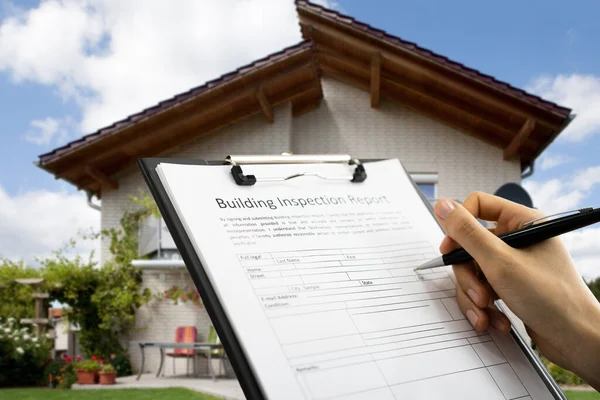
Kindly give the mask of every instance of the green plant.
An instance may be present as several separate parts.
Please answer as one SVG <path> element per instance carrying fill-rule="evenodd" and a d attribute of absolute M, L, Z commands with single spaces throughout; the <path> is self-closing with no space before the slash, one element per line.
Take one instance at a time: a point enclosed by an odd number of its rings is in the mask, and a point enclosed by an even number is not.
<path fill-rule="evenodd" d="M 69 389 L 71 388 L 73 384 L 77 382 L 77 377 L 76 373 L 72 370 L 68 370 L 64 372 L 64 373 L 62 381 L 60 381 L 57 387 L 57 388 L 62 389 Z"/>
<path fill-rule="evenodd" d="M 13 317 L 6 320 L 0 318 L 0 387 L 19 386 L 26 386 L 42 384 L 45 380 L 44 373 L 44 369 L 49 361 L 49 354 L 50 344 L 47 339 L 34 337 L 28 327 L 19 327 Z"/>
<path fill-rule="evenodd" d="M 100 373 L 105 373 L 114 372 L 115 370 L 115 368 L 110 364 L 103 364 L 100 369 Z"/>
<path fill-rule="evenodd" d="M 106 229 L 99 233 L 91 233 L 80 237 L 85 240 L 103 238 L 109 241 L 112 258 L 98 269 L 92 254 L 87 258 L 68 254 L 78 243 L 71 239 L 67 246 L 40 260 L 41 268 L 31 268 L 21 261 L 16 262 L 0 258 L 0 318 L 31 318 L 34 314 L 34 302 L 31 296 L 34 289 L 30 286 L 18 284 L 14 279 L 23 278 L 43 278 L 44 282 L 39 290 L 50 294 L 50 302 L 56 301 L 64 305 L 64 316 L 80 329 L 79 343 L 84 353 L 88 358 L 95 354 L 107 359 L 110 355 L 112 364 L 119 375 L 123 376 L 132 374 L 130 361 L 121 340 L 135 328 L 135 311 L 154 297 L 151 290 L 142 288 L 142 274 L 139 268 L 133 267 L 132 260 L 138 257 L 137 235 L 140 222 L 143 218 L 160 215 L 155 203 L 146 194 L 131 198 L 134 208 L 124 212 L 118 228 Z M 15 346 L 0 336 L 0 354 L 14 354 Z M 8 357 L 0 358 L 0 368 L 6 368 Z M 21 356 L 16 353 L 11 362 Z M 0 370 L 0 380 L 5 378 Z M 189 293 L 191 301 L 194 295 Z"/>
<path fill-rule="evenodd" d="M 47 379 L 48 385 L 53 388 L 65 389 L 69 389 L 77 380 L 76 374 L 74 370 L 74 364 L 69 356 L 62 359 L 53 360 L 45 367 L 44 374 Z"/>
<path fill-rule="evenodd" d="M 126 354 L 122 354 L 118 355 L 112 354 L 110 362 L 113 366 L 117 372 L 117 377 L 128 376 L 132 374 L 132 370 L 131 363 L 129 358 Z"/>
<path fill-rule="evenodd" d="M 184 303 L 189 301 L 199 307 L 202 307 L 202 303 L 199 292 L 195 289 L 184 289 L 176 285 L 173 285 L 163 293 L 163 298 L 171 300 L 176 304 L 180 302 Z"/>
<path fill-rule="evenodd" d="M 129 196 L 130 201 L 135 204 L 139 205 L 142 210 L 145 210 L 141 216 L 143 218 L 153 216 L 160 219 L 161 215 L 157 205 L 153 199 L 146 193 L 144 193 L 140 188 L 138 191 L 139 196 L 132 196 L 134 195 Z"/>
<path fill-rule="evenodd" d="M 96 360 L 91 359 L 87 359 L 87 360 L 80 361 L 75 363 L 73 368 L 77 371 L 78 370 L 89 372 L 94 371 L 99 371 L 101 368 L 101 363 Z"/>
<path fill-rule="evenodd" d="M 580 385 L 585 383 L 584 380 L 572 372 L 561 367 L 557 365 L 542 357 L 541 359 L 554 380 L 559 384 L 574 385 Z"/>
<path fill-rule="evenodd" d="M 594 280 L 590 280 L 590 281 L 586 283 L 590 290 L 594 295 L 599 302 L 600 300 L 600 277 L 599 277 Z"/>
<path fill-rule="evenodd" d="M 135 311 L 152 298 L 152 292 L 148 289 L 142 289 L 142 271 L 132 265 L 132 260 L 137 257 L 137 233 L 140 219 L 147 215 L 149 210 L 137 210 L 124 212 L 119 229 L 104 229 L 101 234 L 88 237 L 95 238 L 101 236 L 110 241 L 110 249 L 113 257 L 99 269 L 91 260 L 87 261 L 79 257 L 67 257 L 61 252 L 57 252 L 52 256 L 41 261 L 44 276 L 47 277 L 52 299 L 68 305 L 67 316 L 70 321 L 80 327 L 80 337 L 79 342 L 87 356 L 97 354 L 107 358 L 109 354 L 122 355 L 127 354 L 118 338 L 126 335 L 135 327 Z"/>
<path fill-rule="evenodd" d="M 24 318 L 30 318 L 34 313 L 35 304 L 31 297 L 34 290 L 30 285 L 23 285 L 15 282 L 15 278 L 37 278 L 41 275 L 39 270 L 28 266 L 22 261 L 17 262 L 1 258 L 0 256 L 0 318 L 4 319 L 13 318 L 18 321 Z"/>

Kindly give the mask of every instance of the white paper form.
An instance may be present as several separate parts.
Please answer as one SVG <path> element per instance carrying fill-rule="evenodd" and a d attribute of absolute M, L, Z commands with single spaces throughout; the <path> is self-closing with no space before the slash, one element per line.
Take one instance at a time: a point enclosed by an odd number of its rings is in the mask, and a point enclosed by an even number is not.
<path fill-rule="evenodd" d="M 512 339 L 493 331 L 477 334 L 460 311 L 455 299 L 455 285 L 450 267 L 415 273 L 413 267 L 437 255 L 443 233 L 417 193 L 397 159 L 364 164 L 368 177 L 364 182 L 334 181 L 311 177 L 279 182 L 259 182 L 253 186 L 239 186 L 234 183 L 228 166 L 195 166 L 161 163 L 158 172 L 211 281 L 260 383 L 269 399 L 526 399 L 551 399 L 551 395 Z M 340 176 L 352 171 L 350 166 L 326 164 L 308 165 L 266 165 L 244 166 L 244 172 L 262 177 L 286 175 L 309 170 L 327 176 Z"/>

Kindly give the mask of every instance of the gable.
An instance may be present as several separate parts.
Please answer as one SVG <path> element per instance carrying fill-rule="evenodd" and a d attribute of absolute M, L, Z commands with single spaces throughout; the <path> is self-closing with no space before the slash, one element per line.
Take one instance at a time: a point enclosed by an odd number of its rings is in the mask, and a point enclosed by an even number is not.
<path fill-rule="evenodd" d="M 265 121 L 273 122 L 273 106 L 291 102 L 293 115 L 300 115 L 318 107 L 322 98 L 321 77 L 328 76 L 366 91 L 370 94 L 370 101 L 363 106 L 377 108 L 382 101 L 394 101 L 423 115 L 441 122 L 503 150 L 503 159 L 520 160 L 522 170 L 531 164 L 571 120 L 570 110 L 539 98 L 411 43 L 406 42 L 351 18 L 304 1 L 296 1 L 299 21 L 304 41 L 252 63 L 156 105 L 40 156 L 38 165 L 50 173 L 100 197 L 103 187 L 119 188 L 113 176 L 130 167 L 141 157 L 159 156 L 178 146 L 254 115 L 263 113 Z"/>

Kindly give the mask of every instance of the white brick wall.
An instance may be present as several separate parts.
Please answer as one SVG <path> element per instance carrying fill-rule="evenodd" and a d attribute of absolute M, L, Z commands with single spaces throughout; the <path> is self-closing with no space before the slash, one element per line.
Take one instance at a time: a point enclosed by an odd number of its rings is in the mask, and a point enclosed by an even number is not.
<path fill-rule="evenodd" d="M 205 310 L 189 302 L 175 304 L 170 300 L 153 300 L 139 310 L 136 316 L 136 327 L 128 339 L 133 369 L 137 371 L 141 365 L 141 354 L 136 341 L 175 341 L 175 327 L 180 326 L 196 326 L 198 330 L 198 342 L 207 340 L 208 330 L 211 322 Z M 180 268 L 166 268 L 162 269 L 144 269 L 143 274 L 143 287 L 151 289 L 153 293 L 162 293 L 169 288 L 174 285 L 187 289 L 194 289 L 193 283 L 186 269 Z M 166 357 L 164 371 L 165 376 L 173 374 L 173 365 L 177 374 L 183 374 L 186 370 L 186 361 L 182 359 L 174 359 Z M 146 348 L 146 354 L 145 371 L 155 373 L 159 365 L 159 351 L 155 348 Z M 198 373 L 207 374 L 206 360 L 198 358 Z M 190 374 L 192 370 L 192 364 L 190 363 Z"/>
<path fill-rule="evenodd" d="M 274 123 L 268 123 L 262 114 L 254 116 L 249 119 L 193 141 L 180 148 L 172 150 L 167 156 L 174 157 L 212 159 L 221 159 L 229 154 L 270 154 L 290 151 L 291 106 L 287 104 L 274 109 L 275 119 Z M 124 341 L 129 347 L 134 370 L 138 371 L 142 363 L 137 341 L 171 341 L 175 339 L 175 327 L 185 325 L 194 325 L 198 328 L 199 340 L 206 340 L 210 321 L 205 310 L 189 304 L 175 306 L 167 301 L 154 300 L 139 310 L 136 319 L 137 328 Z M 139 189 L 147 192 L 146 185 L 138 169 L 133 168 L 120 174 L 118 190 L 103 189 L 101 225 L 103 229 L 118 227 L 120 219 L 126 209 L 133 206 L 127 196 L 139 194 Z M 193 284 L 186 269 L 169 270 L 160 271 L 152 270 L 144 270 L 143 277 L 145 287 L 149 287 L 154 293 L 161 293 L 173 285 L 191 288 Z M 159 363 L 159 354 L 157 349 L 146 349 L 145 371 L 156 373 Z M 105 261 L 110 257 L 109 244 L 106 240 L 102 245 L 101 260 Z M 180 374 L 185 372 L 185 360 L 175 360 L 176 372 Z M 172 359 L 167 359 L 165 366 L 165 375 L 173 374 Z M 199 362 L 199 373 L 206 374 L 206 363 Z"/>
<path fill-rule="evenodd" d="M 382 100 L 379 109 L 370 108 L 370 93 L 324 77 L 322 82 L 324 98 L 320 108 L 292 120 L 292 148 L 295 153 L 346 153 L 362 158 L 398 157 L 411 173 L 438 173 L 438 196 L 462 199 L 474 190 L 493 192 L 505 182 L 520 182 L 520 165 L 518 161 L 508 162 L 503 160 L 502 150 L 441 123 L 430 119 L 390 101 Z"/>
<path fill-rule="evenodd" d="M 277 107 L 274 111 L 275 123 L 268 123 L 262 114 L 256 115 L 246 120 L 197 139 L 179 148 L 171 150 L 165 157 L 197 158 L 202 159 L 221 159 L 230 154 L 274 154 L 290 151 L 290 127 L 292 118 L 290 103 Z M 117 177 L 119 184 L 119 190 L 113 190 L 103 186 L 101 226 L 103 230 L 119 226 L 120 219 L 126 209 L 132 206 L 128 196 L 138 194 L 140 189 L 147 192 L 146 185 L 137 167 L 124 171 Z M 110 257 L 108 241 L 104 241 L 101 250 L 101 257 L 102 263 Z"/>
<path fill-rule="evenodd" d="M 278 154 L 285 151 L 297 153 L 346 153 L 363 158 L 398 157 L 412 173 L 438 173 L 438 197 L 449 197 L 461 200 L 471 191 L 478 190 L 493 192 L 504 182 L 520 182 L 519 162 L 503 162 L 501 150 L 443 124 L 432 120 L 394 103 L 383 100 L 379 109 L 371 109 L 368 93 L 325 77 L 322 82 L 325 98 L 319 108 L 299 117 L 292 118 L 290 104 L 277 107 L 275 111 L 275 122 L 271 124 L 260 114 L 220 130 L 170 152 L 168 156 L 219 159 L 229 154 Z M 136 341 L 157 340 L 174 340 L 175 326 L 193 324 L 199 328 L 200 340 L 205 339 L 210 322 L 204 310 L 188 305 L 173 306 L 163 301 L 154 301 L 139 311 L 137 321 L 138 329 L 128 338 L 134 368 L 139 368 L 140 358 Z M 116 192 L 103 187 L 101 228 L 117 227 L 123 211 L 129 204 L 128 196 L 146 188 L 139 171 L 134 168 L 118 176 L 120 187 Z M 186 269 L 157 271 L 144 270 L 144 284 L 156 292 L 162 292 L 173 284 L 188 286 L 192 284 Z M 158 351 L 152 348 L 147 354 L 146 371 L 156 372 L 158 365 Z M 107 243 L 103 243 L 101 256 L 104 261 L 110 256 Z M 177 369 L 178 373 L 185 371 L 185 363 L 180 360 Z M 171 360 L 167 360 L 166 375 L 171 373 Z"/>

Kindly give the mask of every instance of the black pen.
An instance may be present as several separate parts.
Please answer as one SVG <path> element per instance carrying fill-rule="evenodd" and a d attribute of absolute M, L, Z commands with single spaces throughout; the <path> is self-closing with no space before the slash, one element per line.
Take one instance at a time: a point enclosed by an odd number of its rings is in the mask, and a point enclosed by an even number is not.
<path fill-rule="evenodd" d="M 521 248 L 531 246 L 553 237 L 599 222 L 600 222 L 600 208 L 595 208 L 590 207 L 572 211 L 547 216 L 525 223 L 523 228 L 499 236 L 500 239 L 513 248 Z M 470 262 L 474 259 L 467 251 L 462 248 L 458 248 L 446 254 L 429 261 L 415 268 L 415 271 L 425 270 L 433 268 Z M 536 224 L 536 222 L 552 217 L 565 214 L 567 213 L 575 213 L 575 214 L 542 222 Z"/>

